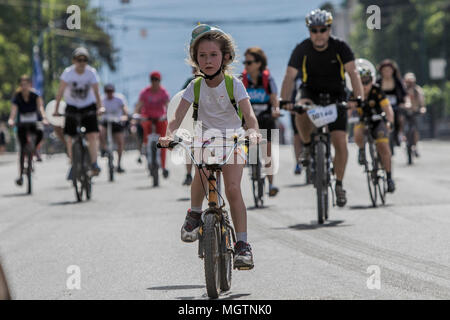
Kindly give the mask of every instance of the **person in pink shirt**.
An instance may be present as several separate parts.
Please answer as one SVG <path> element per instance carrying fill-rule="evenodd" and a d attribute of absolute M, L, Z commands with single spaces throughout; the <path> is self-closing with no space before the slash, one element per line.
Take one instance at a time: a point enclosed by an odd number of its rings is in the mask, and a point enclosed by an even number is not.
<path fill-rule="evenodd" d="M 151 85 L 146 87 L 140 92 L 139 99 L 135 109 L 135 113 L 140 114 L 142 118 L 144 118 L 141 124 L 144 132 L 143 142 L 146 146 L 148 138 L 148 135 L 152 133 L 152 121 L 156 121 L 156 132 L 161 136 L 165 136 L 167 125 L 168 124 L 166 115 L 167 111 L 167 107 L 170 99 L 169 95 L 165 88 L 161 84 L 161 74 L 157 71 L 153 71 L 150 76 Z M 161 163 L 164 178 L 167 178 L 169 173 L 165 166 L 166 153 L 166 149 L 161 149 Z"/>

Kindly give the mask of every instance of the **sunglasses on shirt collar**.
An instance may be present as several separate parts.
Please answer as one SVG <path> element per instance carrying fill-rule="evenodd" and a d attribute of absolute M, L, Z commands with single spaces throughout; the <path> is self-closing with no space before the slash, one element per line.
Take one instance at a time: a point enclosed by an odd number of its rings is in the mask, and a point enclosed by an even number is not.
<path fill-rule="evenodd" d="M 323 27 L 321 28 L 311 28 L 309 29 L 311 33 L 314 33 L 315 34 L 319 32 L 321 33 L 325 33 L 328 29 L 328 27 Z"/>

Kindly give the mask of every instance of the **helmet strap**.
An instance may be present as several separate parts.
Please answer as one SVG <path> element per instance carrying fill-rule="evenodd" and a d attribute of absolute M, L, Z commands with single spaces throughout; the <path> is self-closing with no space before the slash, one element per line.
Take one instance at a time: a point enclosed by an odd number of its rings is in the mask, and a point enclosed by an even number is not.
<path fill-rule="evenodd" d="M 201 76 L 206 79 L 208 80 L 212 80 L 218 75 L 222 72 L 222 64 L 221 66 L 218 70 L 217 72 L 212 75 L 208 75 L 204 72 L 201 70 L 200 70 L 202 74 Z"/>

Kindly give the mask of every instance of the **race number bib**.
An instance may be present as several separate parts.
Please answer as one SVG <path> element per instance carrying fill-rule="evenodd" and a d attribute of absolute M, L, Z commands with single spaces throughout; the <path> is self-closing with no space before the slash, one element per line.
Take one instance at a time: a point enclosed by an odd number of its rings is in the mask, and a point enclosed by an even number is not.
<path fill-rule="evenodd" d="M 30 112 L 28 113 L 21 113 L 20 116 L 20 122 L 23 123 L 32 123 L 38 121 L 38 116 L 36 112 Z"/>
<path fill-rule="evenodd" d="M 314 108 L 307 111 L 307 114 L 309 118 L 317 128 L 324 126 L 328 124 L 336 121 L 337 117 L 337 108 L 335 104 L 332 104 L 327 106 Z"/>

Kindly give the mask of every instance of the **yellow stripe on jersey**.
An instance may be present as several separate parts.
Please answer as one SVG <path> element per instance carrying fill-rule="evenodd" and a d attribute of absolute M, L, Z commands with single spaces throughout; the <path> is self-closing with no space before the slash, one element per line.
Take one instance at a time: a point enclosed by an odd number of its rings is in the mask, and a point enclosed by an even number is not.
<path fill-rule="evenodd" d="M 341 58 L 339 54 L 337 54 L 337 58 L 340 64 L 340 71 L 342 80 L 345 80 L 345 74 L 344 65 Z"/>
<path fill-rule="evenodd" d="M 303 58 L 302 69 L 302 79 L 303 83 L 306 83 L 307 79 L 306 63 L 306 59 L 307 57 L 305 54 Z"/>

